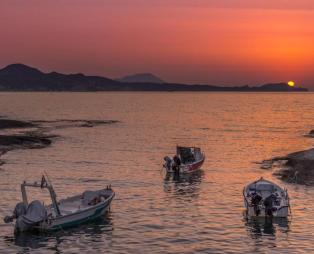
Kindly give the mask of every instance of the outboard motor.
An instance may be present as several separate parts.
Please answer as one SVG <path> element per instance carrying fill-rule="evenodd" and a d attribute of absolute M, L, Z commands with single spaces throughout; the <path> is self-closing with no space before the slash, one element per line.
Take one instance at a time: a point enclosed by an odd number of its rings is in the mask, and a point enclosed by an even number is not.
<path fill-rule="evenodd" d="M 24 202 L 22 202 L 18 203 L 15 207 L 14 212 L 13 210 L 13 215 L 9 216 L 7 216 L 4 218 L 4 222 L 7 223 L 13 222 L 14 219 L 16 219 L 21 216 L 25 214 L 26 214 L 27 208 Z"/>
<path fill-rule="evenodd" d="M 39 223 L 45 221 L 47 218 L 47 212 L 44 206 L 40 201 L 36 200 L 30 203 L 27 208 L 26 213 L 19 216 L 17 218 L 15 226 L 15 231 L 18 232 L 28 231 L 34 229 L 34 227 L 39 225 Z"/>

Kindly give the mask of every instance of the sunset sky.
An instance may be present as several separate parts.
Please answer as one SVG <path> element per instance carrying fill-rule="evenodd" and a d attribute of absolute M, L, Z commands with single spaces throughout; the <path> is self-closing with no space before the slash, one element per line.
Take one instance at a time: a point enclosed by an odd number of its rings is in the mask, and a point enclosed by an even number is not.
<path fill-rule="evenodd" d="M 151 72 L 170 82 L 201 83 L 224 85 L 258 84 L 268 82 L 295 80 L 297 84 L 310 87 L 314 82 L 314 0 L 308 0 L 170 0 L 20 0 L 0 0 L 0 68 L 12 63 L 18 62 L 37 67 L 44 71 L 55 71 L 69 73 L 81 72 L 87 74 L 107 76 L 113 78 L 137 72 Z"/>

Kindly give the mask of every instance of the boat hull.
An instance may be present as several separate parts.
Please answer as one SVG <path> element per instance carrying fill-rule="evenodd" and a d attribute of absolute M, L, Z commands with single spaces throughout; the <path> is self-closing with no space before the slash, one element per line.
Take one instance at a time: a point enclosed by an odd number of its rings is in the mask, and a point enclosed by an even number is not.
<path fill-rule="evenodd" d="M 100 203 L 87 209 L 70 214 L 58 217 L 55 218 L 49 221 L 43 223 L 37 228 L 41 231 L 54 231 L 72 227 L 80 225 L 96 219 L 106 214 L 110 207 L 111 202 L 114 196 L 113 192 L 112 196 L 103 202 Z"/>
<path fill-rule="evenodd" d="M 187 164 L 181 164 L 180 167 L 180 173 L 192 173 L 198 170 L 200 170 L 205 160 L 205 156 L 203 156 L 202 159 L 199 160 L 195 162 Z M 171 169 L 173 168 L 168 168 L 165 166 L 166 170 L 167 168 L 167 173 L 173 173 L 175 172 Z"/>
<path fill-rule="evenodd" d="M 190 164 L 185 164 L 184 166 L 184 164 L 180 166 L 180 173 L 190 173 L 194 172 L 198 170 L 202 167 L 203 163 L 204 163 L 205 157 L 204 157 L 200 160 Z"/>

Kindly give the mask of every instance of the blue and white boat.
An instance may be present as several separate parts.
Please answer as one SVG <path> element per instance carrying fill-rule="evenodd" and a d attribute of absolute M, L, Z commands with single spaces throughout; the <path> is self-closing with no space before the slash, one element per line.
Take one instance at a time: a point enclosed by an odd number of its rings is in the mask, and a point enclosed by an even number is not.
<path fill-rule="evenodd" d="M 110 185 L 103 189 L 95 191 L 86 191 L 82 194 L 57 201 L 57 197 L 48 176 L 43 176 L 41 182 L 28 183 L 24 181 L 21 186 L 22 197 L 23 201 L 17 204 L 13 213 L 13 215 L 5 217 L 4 222 L 9 223 L 15 221 L 15 232 L 19 232 L 35 230 L 42 231 L 51 231 L 63 229 L 79 225 L 97 218 L 104 215 L 109 209 L 115 194 Z M 47 206 L 37 200 L 28 203 L 28 199 L 26 191 L 26 187 L 46 189 L 49 191 L 52 203 Z"/>
<path fill-rule="evenodd" d="M 284 218 L 288 216 L 290 211 L 290 207 L 288 191 L 285 189 L 272 182 L 262 178 L 249 184 L 243 189 L 244 204 L 246 211 L 247 217 L 273 217 Z"/>

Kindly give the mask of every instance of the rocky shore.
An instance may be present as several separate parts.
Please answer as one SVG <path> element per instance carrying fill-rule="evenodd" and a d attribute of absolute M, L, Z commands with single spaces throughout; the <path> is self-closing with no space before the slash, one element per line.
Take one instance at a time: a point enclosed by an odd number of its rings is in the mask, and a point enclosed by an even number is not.
<path fill-rule="evenodd" d="M 5 163 L 1 158 L 1 156 L 9 151 L 17 149 L 40 149 L 45 148 L 51 145 L 54 140 L 58 135 L 48 134 L 55 129 L 67 128 L 84 127 L 89 127 L 89 128 L 101 125 L 112 124 L 118 122 L 113 120 L 79 120 L 65 119 L 49 121 L 25 121 L 8 119 L 4 118 L 0 118 L 0 167 Z"/>
<path fill-rule="evenodd" d="M 23 128 L 35 127 L 38 126 L 33 123 L 25 121 L 21 121 L 8 119 L 0 119 L 0 130 L 3 129 Z"/>
<path fill-rule="evenodd" d="M 269 160 L 265 160 L 262 165 L 262 169 L 272 168 L 276 168 L 274 174 L 284 181 L 294 183 L 306 185 L 314 185 L 314 148 L 310 149 L 293 153 L 287 155 L 282 157 L 276 157 Z"/>
<path fill-rule="evenodd" d="M 310 138 L 314 138 L 314 130 L 311 130 L 311 131 L 303 136 Z"/>

